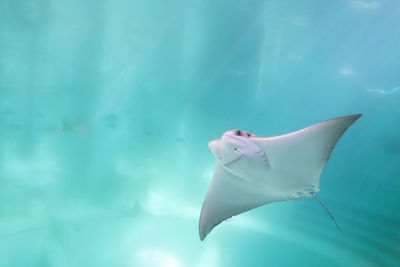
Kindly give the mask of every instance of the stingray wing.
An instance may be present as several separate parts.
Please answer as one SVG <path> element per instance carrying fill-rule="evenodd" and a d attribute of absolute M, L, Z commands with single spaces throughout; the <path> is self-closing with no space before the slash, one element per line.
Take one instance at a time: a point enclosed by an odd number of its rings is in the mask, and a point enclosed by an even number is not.
<path fill-rule="evenodd" d="M 282 200 L 273 194 L 265 194 L 267 193 L 247 181 L 233 175 L 218 163 L 217 163 L 209 189 L 203 204 L 200 216 L 199 229 L 200 239 L 203 240 L 210 231 L 221 222 L 231 217 L 270 202 Z"/>
<path fill-rule="evenodd" d="M 277 190 L 281 190 L 287 194 L 291 194 L 293 199 L 307 195 L 312 192 L 319 191 L 319 184 L 320 176 L 336 143 L 348 127 L 358 119 L 361 115 L 357 114 L 337 118 L 321 122 L 306 128 L 284 135 L 272 137 L 252 137 L 253 142 L 257 144 L 262 149 L 269 160 L 271 168 L 270 176 L 273 184 L 277 186 Z"/>

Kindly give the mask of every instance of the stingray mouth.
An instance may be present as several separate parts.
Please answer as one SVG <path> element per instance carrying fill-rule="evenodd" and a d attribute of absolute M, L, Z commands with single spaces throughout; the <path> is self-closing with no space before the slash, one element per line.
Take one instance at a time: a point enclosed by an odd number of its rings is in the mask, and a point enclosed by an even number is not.
<path fill-rule="evenodd" d="M 242 156 L 243 155 L 239 155 L 239 156 L 233 159 L 227 160 L 225 158 L 225 160 L 221 157 L 218 159 L 222 162 L 224 166 L 228 166 L 239 160 Z"/>

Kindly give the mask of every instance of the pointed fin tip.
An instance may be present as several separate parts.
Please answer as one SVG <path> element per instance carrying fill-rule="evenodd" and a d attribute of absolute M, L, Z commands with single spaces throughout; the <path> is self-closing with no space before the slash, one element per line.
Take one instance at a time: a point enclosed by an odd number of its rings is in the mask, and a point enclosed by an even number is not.
<path fill-rule="evenodd" d="M 346 119 L 351 118 L 355 121 L 356 120 L 362 116 L 362 114 L 354 114 L 350 115 L 347 115 L 334 118 L 319 122 L 322 123 L 340 119 Z"/>
<path fill-rule="evenodd" d="M 352 118 L 357 119 L 361 117 L 363 115 L 361 114 L 352 114 L 354 115 L 343 116 L 346 117 L 354 117 Z"/>
<path fill-rule="evenodd" d="M 204 213 L 203 215 L 204 209 L 204 202 L 202 208 L 200 215 L 199 224 L 199 237 L 201 241 L 205 241 L 204 240 L 213 227 L 209 230 L 207 232 L 205 225 L 204 226 L 203 221 L 204 217 L 203 219 Z"/>
<path fill-rule="evenodd" d="M 206 236 L 207 235 L 203 233 L 201 225 L 201 218 L 200 216 L 199 231 L 199 237 L 202 242 L 205 238 Z"/>
<path fill-rule="evenodd" d="M 362 115 L 363 114 L 352 114 L 354 115 L 349 115 L 349 117 L 354 117 L 356 119 L 360 118 Z M 346 115 L 345 117 L 347 117 Z"/>
<path fill-rule="evenodd" d="M 202 232 L 202 228 L 199 224 L 199 237 L 201 241 L 205 241 L 204 240 L 207 234 L 204 234 L 203 230 Z"/>
<path fill-rule="evenodd" d="M 361 116 L 362 118 L 362 114 L 355 114 L 354 117 L 355 117 L 354 121 L 358 120 Z"/>

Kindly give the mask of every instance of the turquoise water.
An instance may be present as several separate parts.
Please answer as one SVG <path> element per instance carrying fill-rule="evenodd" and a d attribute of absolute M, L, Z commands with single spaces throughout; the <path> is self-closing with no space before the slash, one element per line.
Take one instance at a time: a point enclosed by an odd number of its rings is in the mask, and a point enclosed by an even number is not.
<path fill-rule="evenodd" d="M 268 1 L 254 0 L 220 1 L 202 0 L 93 1 L 29 0 L 0 0 L 0 266 L 52 266 L 163 266 L 168 267 L 199 266 L 398 266 L 400 261 L 400 49 L 399 2 L 387 0 Z M 198 232 L 198 218 L 216 161 L 207 146 L 208 141 L 220 137 L 227 129 L 238 128 L 262 136 L 278 135 L 300 129 L 323 120 L 355 113 L 364 114 L 343 136 L 336 146 L 321 178 L 321 190 L 317 195 L 330 210 L 343 231 L 339 231 L 314 198 L 274 203 L 252 210 L 218 226 L 201 243 Z"/>

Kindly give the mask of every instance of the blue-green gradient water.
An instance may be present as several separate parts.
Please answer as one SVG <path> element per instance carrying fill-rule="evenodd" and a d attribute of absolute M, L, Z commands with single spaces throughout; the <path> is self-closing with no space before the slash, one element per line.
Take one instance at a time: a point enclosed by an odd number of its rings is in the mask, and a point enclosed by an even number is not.
<path fill-rule="evenodd" d="M 400 2 L 393 0 L 330 0 L 320 1 L 236 0 L 153 0 L 139 1 L 117 0 L 78 1 L 46 0 L 0 0 L 0 267 L 64 267 L 68 266 L 101 267 L 154 267 L 316 266 L 400 266 Z M 314 198 L 268 204 L 218 225 L 202 243 L 198 234 L 198 218 L 216 161 L 207 146 L 209 140 L 219 138 L 226 130 L 237 128 L 262 136 L 284 134 L 327 119 L 356 113 L 364 114 L 340 139 L 321 177 L 321 190 L 317 195 L 329 209 L 343 230 L 339 231 Z"/>

